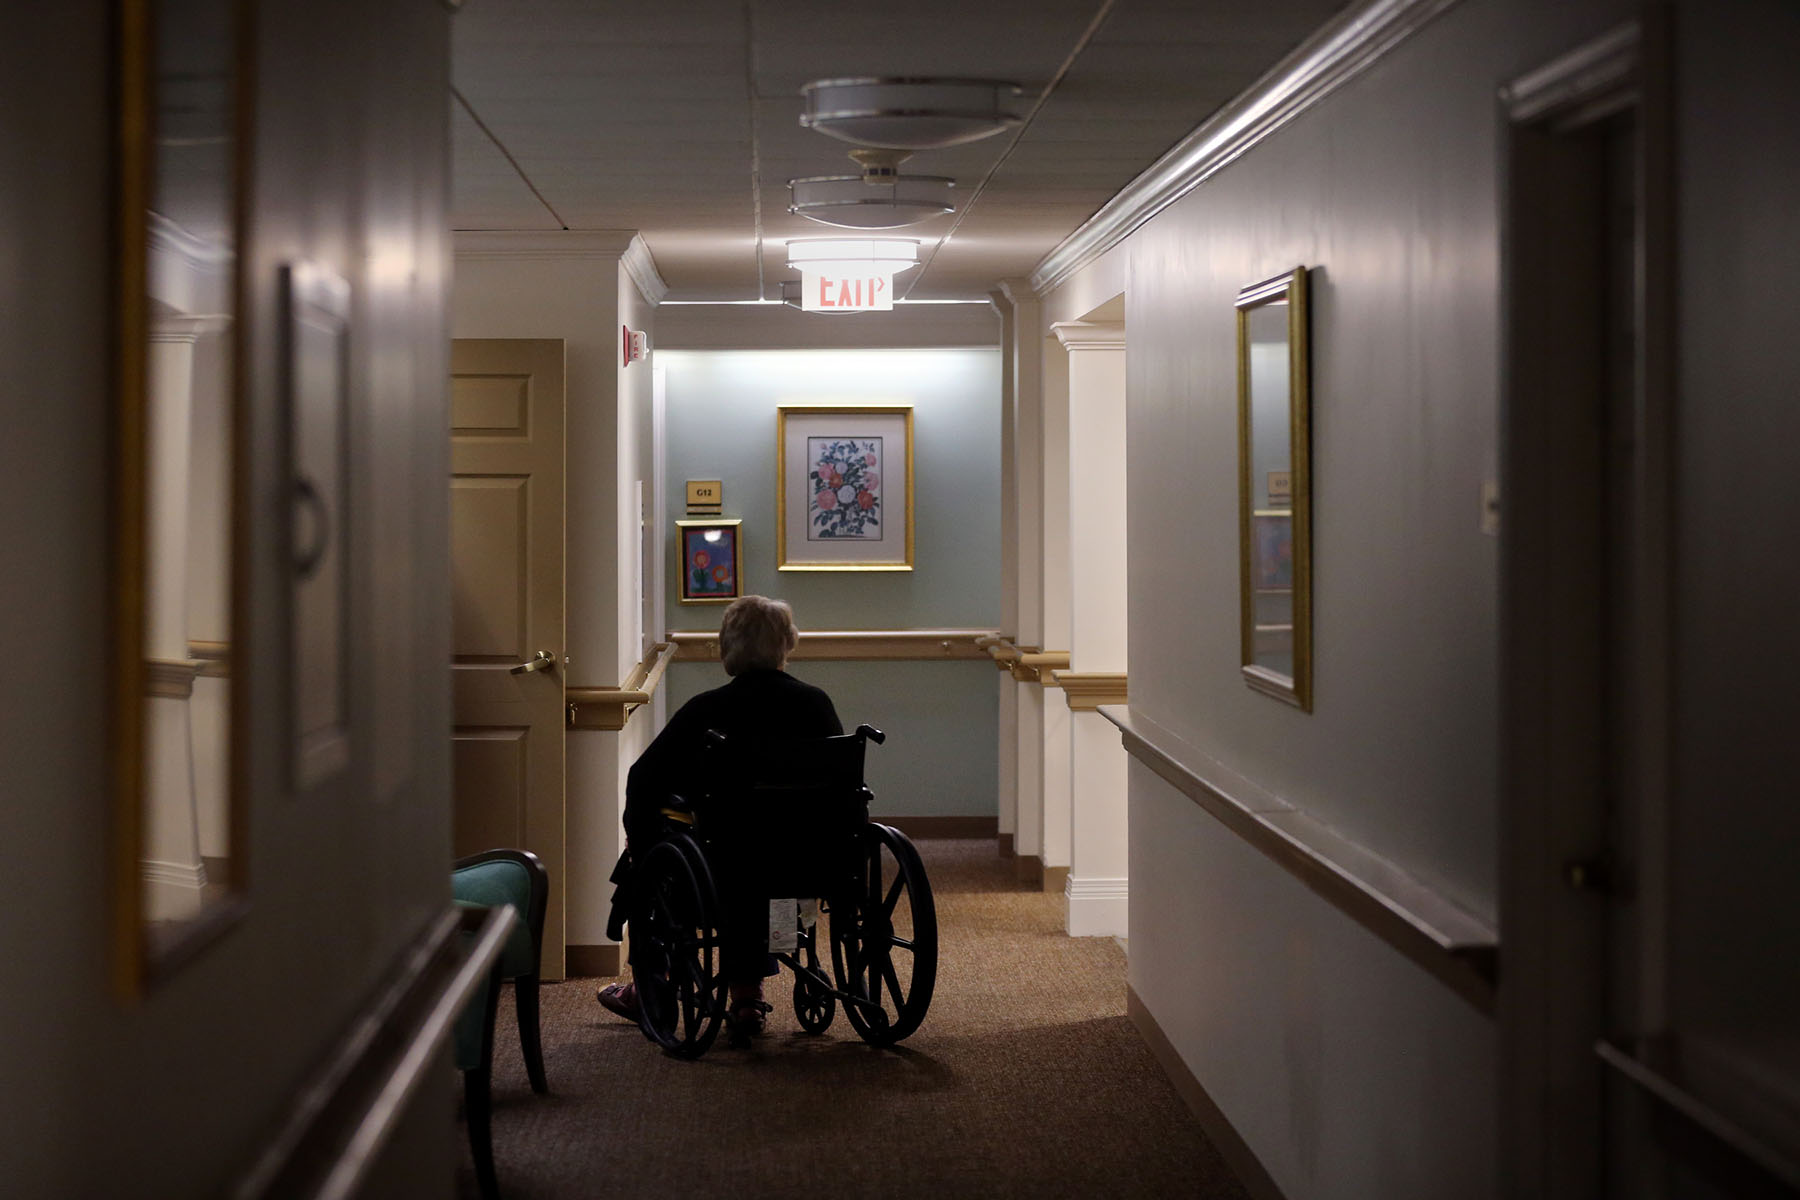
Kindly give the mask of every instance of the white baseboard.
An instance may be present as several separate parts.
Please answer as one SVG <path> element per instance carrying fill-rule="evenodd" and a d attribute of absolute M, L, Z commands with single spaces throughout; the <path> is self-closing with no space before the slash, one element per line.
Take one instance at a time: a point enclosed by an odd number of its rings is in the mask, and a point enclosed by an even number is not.
<path fill-rule="evenodd" d="M 1102 936 L 1125 937 L 1128 933 L 1128 879 L 1120 878 L 1108 879 L 1080 878 L 1070 875 L 1065 890 L 1067 905 L 1067 929 L 1070 936 Z"/>

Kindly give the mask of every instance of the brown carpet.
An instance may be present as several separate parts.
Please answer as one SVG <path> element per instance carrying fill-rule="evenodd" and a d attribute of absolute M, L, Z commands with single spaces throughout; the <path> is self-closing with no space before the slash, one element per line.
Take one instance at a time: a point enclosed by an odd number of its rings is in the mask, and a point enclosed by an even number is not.
<path fill-rule="evenodd" d="M 774 1011 L 767 1034 L 750 1050 L 731 1050 L 723 1037 L 697 1062 L 676 1061 L 595 1002 L 598 980 L 576 979 L 543 988 L 544 1047 L 551 1095 L 531 1094 L 520 1059 L 510 995 L 503 995 L 495 1046 L 493 1135 L 498 1178 L 507 1200 L 613 1197 L 839 1197 L 947 1200 L 965 1197 L 1201 1197 L 1234 1200 L 1246 1197 L 1125 1017 L 1125 955 L 1114 939 L 1064 936 L 1060 897 L 1019 890 L 990 840 L 919 842 L 937 902 L 941 950 L 936 993 L 923 1027 L 893 1050 L 874 1050 L 858 1040 L 841 1013 L 821 1037 L 802 1033 L 792 1013 L 790 973 L 768 981 Z M 457 1178 L 461 1197 L 478 1194 L 466 1161 Z"/>

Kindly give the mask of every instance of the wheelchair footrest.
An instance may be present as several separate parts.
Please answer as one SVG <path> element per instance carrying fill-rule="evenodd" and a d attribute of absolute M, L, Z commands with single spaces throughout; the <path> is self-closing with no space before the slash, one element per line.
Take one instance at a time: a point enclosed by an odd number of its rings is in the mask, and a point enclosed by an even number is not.
<path fill-rule="evenodd" d="M 860 1009 L 880 1014 L 885 1023 L 886 1016 L 880 1005 L 864 997 L 858 997 L 838 989 L 832 985 L 832 981 L 822 973 L 805 966 L 790 954 L 776 951 L 770 955 L 779 963 L 791 969 L 797 977 L 804 977 L 811 986 L 823 994 L 834 997 L 843 1003 L 855 1005 Z"/>

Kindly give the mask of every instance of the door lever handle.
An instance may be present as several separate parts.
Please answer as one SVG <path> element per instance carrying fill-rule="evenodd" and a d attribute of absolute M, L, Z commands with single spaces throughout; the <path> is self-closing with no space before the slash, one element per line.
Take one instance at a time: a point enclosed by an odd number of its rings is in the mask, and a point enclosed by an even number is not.
<path fill-rule="evenodd" d="M 554 654 L 547 650 L 539 650 L 532 659 L 514 666 L 510 668 L 510 673 L 517 675 L 527 674 L 546 669 L 554 664 L 555 660 Z"/>

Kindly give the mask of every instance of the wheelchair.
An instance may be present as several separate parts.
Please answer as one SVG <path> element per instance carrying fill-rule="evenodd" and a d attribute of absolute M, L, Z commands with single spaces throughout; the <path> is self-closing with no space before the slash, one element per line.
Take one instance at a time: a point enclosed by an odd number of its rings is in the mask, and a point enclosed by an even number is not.
<path fill-rule="evenodd" d="M 727 1004 L 727 981 L 720 966 L 721 918 L 795 899 L 793 949 L 771 949 L 773 959 L 793 973 L 792 1006 L 802 1029 L 816 1035 L 828 1029 L 840 1004 L 853 1030 L 868 1044 L 888 1047 L 915 1032 L 927 1014 L 937 974 L 937 928 L 933 897 L 920 856 L 904 833 L 868 819 L 871 792 L 862 779 L 865 745 L 886 740 L 880 731 L 864 724 L 846 736 L 768 747 L 739 746 L 715 731 L 707 735 L 704 793 L 690 800 L 675 797 L 662 811 L 663 828 L 632 868 L 629 910 L 630 960 L 644 1034 L 674 1056 L 691 1059 L 704 1054 L 717 1035 Z"/>

